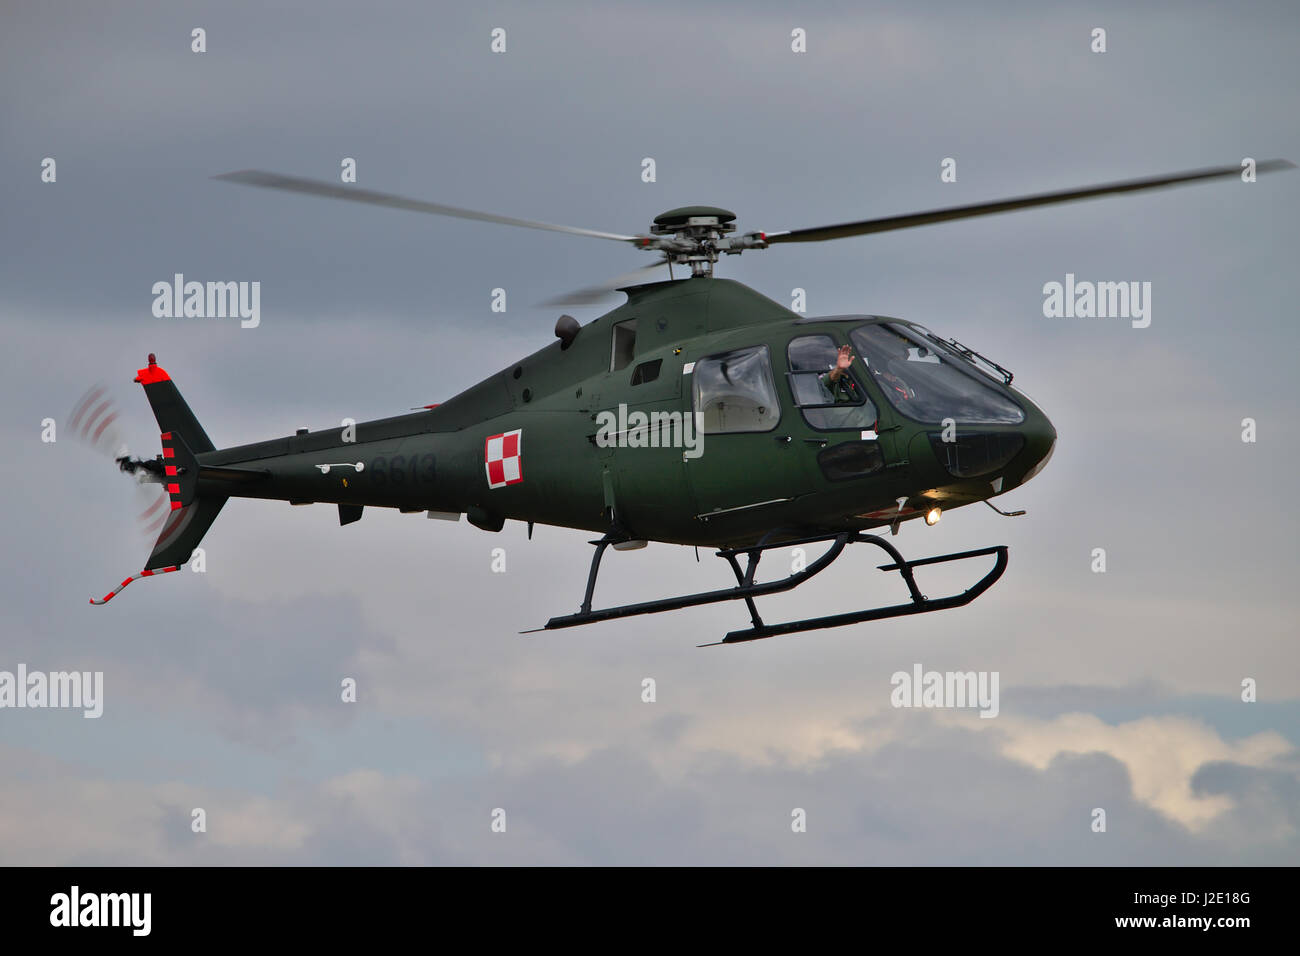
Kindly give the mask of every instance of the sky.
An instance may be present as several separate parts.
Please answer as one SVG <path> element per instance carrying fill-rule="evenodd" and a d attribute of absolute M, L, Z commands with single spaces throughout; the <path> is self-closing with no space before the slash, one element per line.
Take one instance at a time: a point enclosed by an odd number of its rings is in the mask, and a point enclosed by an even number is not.
<path fill-rule="evenodd" d="M 701 202 L 736 210 L 742 231 L 792 229 L 1257 158 L 1300 158 L 1300 9 L 1293 4 L 759 3 L 466 4 L 6 3 L 0 13 L 0 355 L 4 568 L 0 671 L 103 671 L 103 716 L 67 709 L 0 709 L 0 864 L 864 864 L 1293 864 L 1300 856 L 1300 653 L 1297 649 L 1297 427 L 1295 261 L 1300 170 L 725 258 L 718 271 L 786 304 L 802 288 L 809 313 L 899 315 L 971 345 L 1006 367 L 1058 429 L 1056 454 L 1038 477 L 999 501 L 1021 519 L 971 507 L 904 527 L 895 542 L 910 557 L 1008 544 L 1011 565 L 994 588 L 966 608 L 730 647 L 695 648 L 747 623 L 743 607 L 712 606 L 552 633 L 519 634 L 579 605 L 591 535 L 512 522 L 500 533 L 374 509 L 342 529 L 332 507 L 232 499 L 204 541 L 206 569 L 135 584 L 104 608 L 87 605 L 142 564 L 138 490 L 67 425 L 85 388 L 105 383 L 132 452 L 155 455 L 158 430 L 133 375 L 155 351 L 218 447 L 394 414 L 447 398 L 550 342 L 557 311 L 538 303 L 643 264 L 635 251 L 614 243 L 271 193 L 211 179 L 245 167 L 332 180 L 351 156 L 362 187 L 514 216 L 635 234 L 666 208 Z M 657 544 L 606 558 L 597 601 L 625 602 L 726 585 L 730 571 L 705 552 Z M 773 620 L 894 602 L 902 588 L 853 552 L 803 589 L 759 602 Z M 261 282 L 261 322 L 154 317 L 152 285 L 179 272 L 192 279 Z M 1043 316 L 1043 286 L 1077 279 L 1151 282 L 1151 323 Z M 999 674 L 1000 712 L 893 707 L 891 675 L 922 668 Z M 935 570 L 921 581 L 933 593 L 969 582 Z M 572 311 L 584 324 L 619 302 Z M 957 181 L 940 181 L 942 159 L 956 159 Z"/>

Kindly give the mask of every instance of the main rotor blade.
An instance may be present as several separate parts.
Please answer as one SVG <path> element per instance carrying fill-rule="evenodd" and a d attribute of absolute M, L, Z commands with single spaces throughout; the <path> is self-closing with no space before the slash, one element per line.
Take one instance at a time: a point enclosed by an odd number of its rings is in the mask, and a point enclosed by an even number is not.
<path fill-rule="evenodd" d="M 639 241 L 638 237 L 504 216 L 435 203 L 411 199 L 396 195 L 339 184 L 255 170 L 243 170 L 214 176 L 215 179 L 253 186 L 290 191 L 327 198 L 332 198 L 453 217 L 626 242 Z"/>
<path fill-rule="evenodd" d="M 644 280 L 646 272 L 667 264 L 669 260 L 665 256 L 652 263 L 599 284 L 572 291 L 541 303 L 542 307 L 582 306 L 594 304 L 622 287 L 639 283 Z"/>
<path fill-rule="evenodd" d="M 1240 175 L 1241 166 L 1218 166 L 1146 178 L 1114 182 L 1075 189 L 1051 192 L 936 210 L 783 232 L 766 232 L 765 237 L 767 244 L 820 241 L 902 229 L 934 223 L 1000 213 L 1031 207 L 1082 200 L 1107 195 L 1158 188 L 1223 177 Z M 1257 162 L 1257 173 L 1293 168 L 1296 164 L 1284 159 Z"/>

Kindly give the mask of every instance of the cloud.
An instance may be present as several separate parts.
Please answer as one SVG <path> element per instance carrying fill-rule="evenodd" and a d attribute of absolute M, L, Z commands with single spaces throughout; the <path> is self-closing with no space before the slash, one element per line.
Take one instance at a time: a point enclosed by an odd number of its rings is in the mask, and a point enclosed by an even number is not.
<path fill-rule="evenodd" d="M 662 775 L 637 747 L 619 746 L 596 750 L 573 762 L 546 758 L 526 767 L 440 781 L 359 768 L 313 784 L 297 783 L 272 797 L 171 783 L 152 785 L 61 775 L 58 783 L 33 769 L 49 761 L 10 749 L 3 756 L 18 771 L 0 788 L 13 813 L 3 831 L 6 864 L 114 861 L 120 863 L 314 863 L 445 864 L 449 863 L 782 864 L 942 865 L 946 864 L 1131 865 L 1157 857 L 1169 864 L 1202 864 L 1284 859 L 1296 851 L 1295 773 L 1210 760 L 1195 776 L 1202 800 L 1230 792 L 1237 809 L 1211 826 L 1186 828 L 1131 791 L 1130 764 L 1099 750 L 1058 753 L 1034 763 L 1005 755 L 995 735 L 911 713 L 899 738 L 872 751 L 836 750 L 813 766 L 774 761 L 757 765 L 723 753 L 696 753 L 679 774 Z M 40 830 L 69 818 L 83 821 L 55 845 Z M 208 833 L 189 832 L 190 806 L 208 810 Z M 1092 832 L 1093 807 L 1107 810 L 1107 832 Z M 491 832 L 496 809 L 505 810 L 506 833 Z M 1268 810 L 1264 828 L 1248 826 L 1247 814 Z M 806 833 L 790 828 L 795 809 L 806 814 Z M 1112 727 L 1120 736 L 1137 730 Z"/>
<path fill-rule="evenodd" d="M 1218 761 L 1228 761 L 1254 768 L 1269 767 L 1285 757 L 1293 760 L 1300 752 L 1276 732 L 1260 733 L 1232 743 L 1226 742 L 1209 727 L 1196 721 L 1175 717 L 1149 717 L 1113 726 L 1088 713 L 1064 714 L 1048 722 L 1011 718 L 998 728 L 1008 738 L 1001 752 L 1042 770 L 1062 753 L 1105 753 L 1124 764 L 1132 778 L 1134 797 L 1177 822 L 1194 830 L 1202 830 L 1235 805 L 1226 793 L 1193 786 L 1193 780 L 1205 765 Z"/>

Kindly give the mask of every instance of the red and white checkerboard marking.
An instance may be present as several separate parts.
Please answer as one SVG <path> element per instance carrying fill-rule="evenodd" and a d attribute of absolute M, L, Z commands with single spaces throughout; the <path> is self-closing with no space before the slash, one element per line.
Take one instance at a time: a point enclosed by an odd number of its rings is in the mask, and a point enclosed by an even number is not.
<path fill-rule="evenodd" d="M 489 488 L 495 489 L 522 482 L 522 428 L 512 431 L 488 437 L 485 442 L 485 470 Z"/>

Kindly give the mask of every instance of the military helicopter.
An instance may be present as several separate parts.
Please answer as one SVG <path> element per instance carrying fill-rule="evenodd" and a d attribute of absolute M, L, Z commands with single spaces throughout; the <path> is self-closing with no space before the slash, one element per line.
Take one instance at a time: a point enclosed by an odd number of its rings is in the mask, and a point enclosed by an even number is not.
<path fill-rule="evenodd" d="M 733 280 L 713 277 L 718 258 L 788 243 L 840 239 L 1095 197 L 1238 176 L 1239 166 L 1222 166 L 922 212 L 789 231 L 736 233 L 734 212 L 711 206 L 685 206 L 658 215 L 647 234 L 623 235 L 490 214 L 337 184 L 252 170 L 214 177 L 244 185 L 615 241 L 659 255 L 647 269 L 669 266 L 668 281 L 595 285 L 562 301 L 587 303 L 618 288 L 627 302 L 583 326 L 566 313 L 555 323 L 555 341 L 442 403 L 390 418 L 217 449 L 154 354 L 137 374 L 161 430 L 162 454 L 151 460 L 120 457 L 120 468 L 164 485 L 171 512 L 143 569 L 94 604 L 104 604 L 135 579 L 174 571 L 186 564 L 230 496 L 336 504 L 341 526 L 358 521 L 369 506 L 468 522 L 493 533 L 512 520 L 575 529 L 598 534 L 579 611 L 549 619 L 541 631 L 727 601 L 744 601 L 752 624 L 722 637 L 726 644 L 958 607 L 971 602 L 1001 578 L 1009 558 L 1005 545 L 909 560 L 885 537 L 867 532 L 918 520 L 934 525 L 943 511 L 981 502 L 1005 515 L 991 500 L 1024 484 L 1044 469 L 1058 436 L 1045 413 L 1012 384 L 1012 373 L 973 348 L 910 321 L 869 314 L 805 317 Z M 606 549 L 633 550 L 651 541 L 716 548 L 737 577 L 735 587 L 612 607 L 592 608 L 598 572 Z M 860 542 L 881 549 L 890 560 L 879 569 L 900 574 L 910 595 L 905 603 L 773 624 L 762 620 L 754 599 L 798 587 Z M 992 558 L 992 567 L 963 593 L 928 598 L 915 582 L 915 568 L 977 558 Z M 785 577 L 759 582 L 758 561 L 769 549 L 821 544 L 826 552 Z M 1257 172 L 1294 167 L 1288 160 L 1258 162 Z M 673 265 L 688 268 L 690 277 L 673 278 Z"/>

